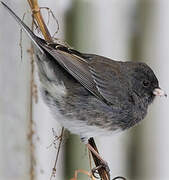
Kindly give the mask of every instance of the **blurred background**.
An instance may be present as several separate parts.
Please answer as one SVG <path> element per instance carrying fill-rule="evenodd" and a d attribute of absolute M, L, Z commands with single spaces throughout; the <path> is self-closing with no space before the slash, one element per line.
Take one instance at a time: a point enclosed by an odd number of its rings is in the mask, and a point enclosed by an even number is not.
<path fill-rule="evenodd" d="M 0 180 L 50 180 L 58 146 L 58 142 L 55 137 L 60 135 L 61 128 L 57 121 L 52 118 L 47 108 L 42 101 L 38 88 L 39 84 L 36 72 L 36 65 L 32 74 L 32 61 L 28 49 L 30 49 L 30 42 L 27 36 L 23 33 L 22 43 L 23 57 L 21 61 L 21 51 L 19 46 L 20 36 L 20 28 L 4 9 L 0 5 L 0 95 Z M 153 69 L 159 80 L 161 88 L 169 94 L 169 29 L 169 1 L 163 0 L 58 0 L 38 0 L 40 7 L 49 7 L 54 13 L 59 23 L 59 31 L 56 36 L 62 41 L 66 41 L 70 45 L 80 51 L 90 53 L 94 53 L 108 57 L 116 60 L 127 61 L 131 60 L 145 62 Z M 148 115 L 145 120 L 135 127 L 123 133 L 110 137 L 95 139 L 101 154 L 109 164 L 112 178 L 119 175 L 127 177 L 127 180 L 169 180 L 169 110 L 168 112 L 169 103 L 168 98 L 156 98 L 155 102 L 150 106 Z M 89 165 L 88 154 L 85 147 L 80 141 L 78 137 L 67 132 L 62 145 L 56 169 L 56 175 L 51 180 L 68 180 L 74 176 L 74 171 L 80 169 L 89 170 Z M 4 0 L 21 18 L 25 12 L 31 11 L 26 0 Z M 54 20 L 50 17 L 49 29 L 52 35 L 56 31 L 57 25 Z M 25 23 L 31 26 L 31 15 L 28 13 L 25 18 Z M 77 180 L 84 180 L 89 179 L 86 175 L 80 174 Z M 48 13 L 44 9 L 42 13 L 47 22 L 48 17 Z M 31 95 L 31 87 L 33 87 L 33 98 Z"/>

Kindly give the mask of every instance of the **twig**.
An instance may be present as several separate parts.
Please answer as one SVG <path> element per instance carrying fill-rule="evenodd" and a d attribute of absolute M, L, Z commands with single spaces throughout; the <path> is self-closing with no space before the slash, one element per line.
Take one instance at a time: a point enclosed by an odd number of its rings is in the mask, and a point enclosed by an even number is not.
<path fill-rule="evenodd" d="M 52 174 L 50 180 L 54 177 L 55 177 L 56 171 L 56 165 L 58 160 L 59 154 L 61 147 L 62 139 L 63 141 L 64 128 L 62 127 L 61 133 L 59 141 L 59 144 L 57 152 L 55 161 L 54 166 L 52 170 Z"/>
<path fill-rule="evenodd" d="M 43 18 L 41 14 L 39 6 L 37 0 L 28 0 L 28 2 L 31 8 L 33 13 L 33 17 L 35 18 L 42 33 L 44 37 L 47 42 L 53 42 L 52 38 L 46 25 L 44 22 Z"/>
<path fill-rule="evenodd" d="M 102 180 L 110 180 L 109 174 L 108 173 L 104 168 L 100 168 L 99 170 L 98 168 L 98 172 Z M 99 153 L 97 147 L 93 138 L 90 138 L 88 141 L 88 142 L 95 150 L 95 151 Z M 95 163 L 96 167 L 102 164 L 101 163 L 101 162 L 91 151 L 93 159 Z"/>
<path fill-rule="evenodd" d="M 49 25 L 50 18 L 50 14 L 51 14 L 55 22 L 56 22 L 57 28 L 53 35 L 52 36 L 52 40 L 54 38 L 57 33 L 58 33 L 60 28 L 59 27 L 59 23 L 53 12 L 50 8 L 46 7 L 40 7 L 40 11 L 42 9 L 46 9 L 48 12 L 48 18 L 47 25 Z"/>
<path fill-rule="evenodd" d="M 34 147 L 35 149 L 33 142 L 33 137 L 35 133 L 33 129 L 33 127 L 34 123 L 32 113 L 33 115 L 33 99 L 34 95 L 33 91 L 35 83 L 34 85 L 34 62 L 33 51 L 33 47 L 31 43 L 31 46 L 28 52 L 30 53 L 31 63 L 31 69 L 30 86 L 30 123 L 29 127 L 30 131 L 28 135 L 28 138 L 30 142 L 31 157 L 30 162 L 31 162 L 30 165 L 30 179 L 33 180 L 35 179 L 35 174 L 34 167 L 36 164 L 36 162 L 34 152 Z M 22 48 L 22 42 L 21 44 L 22 39 L 21 39 L 20 44 L 21 50 Z M 35 97 L 35 101 L 37 104 L 37 100 Z M 32 24 L 32 30 L 33 28 L 33 22 Z M 20 32 L 22 33 L 22 31 Z M 21 35 L 22 38 L 22 34 Z"/>
<path fill-rule="evenodd" d="M 33 49 L 32 44 L 30 49 L 31 65 L 31 73 L 30 88 L 30 117 L 29 132 L 28 137 L 30 144 L 30 152 L 31 150 L 30 155 L 31 155 L 30 160 L 30 180 L 34 180 L 35 178 L 35 174 L 34 167 L 36 164 L 35 156 L 34 151 L 34 147 L 33 138 L 34 134 L 33 125 L 34 125 L 33 116 L 32 117 L 33 113 L 33 91 L 34 75 L 34 69 L 33 60 L 34 62 L 33 55 Z"/>

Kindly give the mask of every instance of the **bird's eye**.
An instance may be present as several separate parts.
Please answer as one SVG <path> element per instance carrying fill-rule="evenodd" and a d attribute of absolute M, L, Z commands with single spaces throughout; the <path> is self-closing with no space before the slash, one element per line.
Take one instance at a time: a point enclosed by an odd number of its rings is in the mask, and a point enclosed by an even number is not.
<path fill-rule="evenodd" d="M 143 86 L 146 87 L 148 87 L 150 85 L 150 81 L 146 80 L 143 81 Z"/>

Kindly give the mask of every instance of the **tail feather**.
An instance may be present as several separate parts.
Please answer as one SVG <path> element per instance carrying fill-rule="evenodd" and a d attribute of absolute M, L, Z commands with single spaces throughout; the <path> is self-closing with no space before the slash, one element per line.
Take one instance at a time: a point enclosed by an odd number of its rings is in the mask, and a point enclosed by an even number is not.
<path fill-rule="evenodd" d="M 42 53 L 44 52 L 39 43 L 37 42 L 41 39 L 39 38 L 38 38 L 26 24 L 12 11 L 4 2 L 0 1 L 3 6 L 9 13 L 13 18 L 14 16 L 14 18 L 18 23 L 21 27 L 26 33 L 32 41 L 36 46 Z"/>

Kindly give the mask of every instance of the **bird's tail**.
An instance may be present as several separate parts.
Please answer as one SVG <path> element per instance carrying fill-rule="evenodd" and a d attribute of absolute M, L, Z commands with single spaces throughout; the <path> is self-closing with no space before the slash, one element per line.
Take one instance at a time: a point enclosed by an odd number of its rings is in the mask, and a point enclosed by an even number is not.
<path fill-rule="evenodd" d="M 41 52 L 43 52 L 43 50 L 40 45 L 40 38 L 38 38 L 26 24 L 12 11 L 4 2 L 0 1 L 4 8 L 8 11 L 10 15 L 14 17 L 14 18 L 18 23 L 21 27 L 26 33 L 32 41 Z"/>

